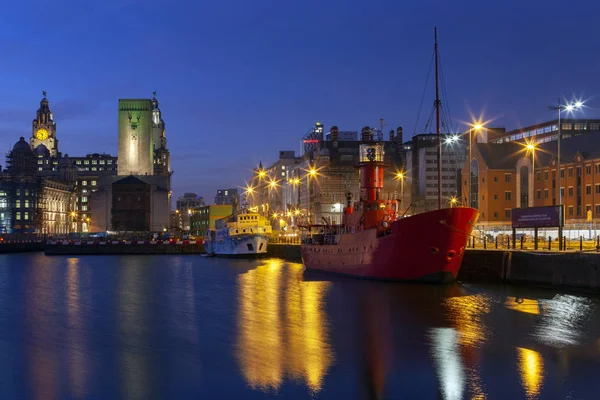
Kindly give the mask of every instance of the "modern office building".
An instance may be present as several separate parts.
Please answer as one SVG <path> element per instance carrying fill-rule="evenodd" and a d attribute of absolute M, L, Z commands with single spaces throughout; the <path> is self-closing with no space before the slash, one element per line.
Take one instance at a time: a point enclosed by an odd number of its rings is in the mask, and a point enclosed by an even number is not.
<path fill-rule="evenodd" d="M 192 211 L 190 221 L 190 233 L 196 236 L 203 236 L 206 231 L 215 229 L 215 222 L 219 219 L 224 218 L 232 214 L 233 210 L 232 205 L 228 204 L 224 205 L 210 205 L 197 208 Z"/>
<path fill-rule="evenodd" d="M 215 197 L 215 204 L 220 205 L 228 205 L 239 204 L 239 194 L 237 188 L 230 188 L 228 189 L 221 189 L 217 190 L 217 193 Z"/>

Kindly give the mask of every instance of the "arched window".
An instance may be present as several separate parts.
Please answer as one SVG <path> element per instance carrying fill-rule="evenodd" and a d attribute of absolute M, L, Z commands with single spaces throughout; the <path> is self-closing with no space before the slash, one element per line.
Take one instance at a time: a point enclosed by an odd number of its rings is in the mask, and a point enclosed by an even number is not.
<path fill-rule="evenodd" d="M 478 168 L 478 163 L 476 159 L 471 160 L 470 170 L 471 178 L 469 194 L 470 192 L 470 207 L 478 209 L 478 197 L 479 193 L 478 188 L 479 173 Z"/>

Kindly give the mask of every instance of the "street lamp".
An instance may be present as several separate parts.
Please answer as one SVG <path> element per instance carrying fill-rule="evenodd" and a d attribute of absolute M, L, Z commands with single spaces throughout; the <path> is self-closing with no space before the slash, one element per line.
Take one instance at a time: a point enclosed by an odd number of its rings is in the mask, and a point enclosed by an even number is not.
<path fill-rule="evenodd" d="M 471 207 L 473 203 L 472 198 L 471 188 L 472 184 L 472 170 L 471 166 L 472 160 L 472 135 L 473 131 L 477 132 L 484 128 L 484 127 L 481 123 L 477 122 L 470 125 L 469 134 L 469 158 L 468 162 L 469 168 L 468 193 L 468 206 Z"/>
<path fill-rule="evenodd" d="M 396 178 L 400 183 L 401 187 L 400 194 L 400 202 L 402 203 L 404 195 L 404 180 L 405 176 L 404 172 L 397 172 L 396 174 Z"/>
<path fill-rule="evenodd" d="M 455 206 L 456 206 L 457 202 L 458 201 L 456 197 L 452 197 L 450 200 L 451 208 Z"/>
<path fill-rule="evenodd" d="M 307 216 L 309 224 L 311 220 L 311 216 L 310 212 L 311 210 L 310 199 L 310 179 L 312 178 L 316 178 L 317 174 L 317 169 L 316 169 L 311 165 L 308 170 L 307 177 Z"/>

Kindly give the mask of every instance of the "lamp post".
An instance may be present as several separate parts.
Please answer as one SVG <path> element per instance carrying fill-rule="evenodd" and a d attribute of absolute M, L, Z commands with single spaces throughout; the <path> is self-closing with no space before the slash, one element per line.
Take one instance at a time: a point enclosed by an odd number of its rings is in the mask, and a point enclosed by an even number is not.
<path fill-rule="evenodd" d="M 557 192 L 558 205 L 560 208 L 559 216 L 560 220 L 559 225 L 559 250 L 562 250 L 562 230 L 564 215 L 564 211 L 562 205 L 561 180 L 560 160 L 561 146 L 561 111 L 564 110 L 568 112 L 572 112 L 576 109 L 582 109 L 583 104 L 580 100 L 573 103 L 563 104 L 562 105 L 559 97 L 556 106 L 548 106 L 548 109 L 554 111 L 558 111 L 558 134 L 557 157 Z"/>
<path fill-rule="evenodd" d="M 403 200 L 404 194 L 404 180 L 405 176 L 404 172 L 397 172 L 396 175 L 396 177 L 400 183 L 401 188 L 400 191 L 400 203 L 401 205 Z"/>
<path fill-rule="evenodd" d="M 483 125 L 479 123 L 475 123 L 470 125 L 469 134 L 469 158 L 468 162 L 469 168 L 468 193 L 467 202 L 468 202 L 467 206 L 471 208 L 473 203 L 472 198 L 471 188 L 472 184 L 472 170 L 471 166 L 472 162 L 472 135 L 473 131 L 477 132 L 483 128 Z"/>
<path fill-rule="evenodd" d="M 536 147 L 534 142 L 529 142 L 526 146 L 527 152 L 531 152 L 532 154 L 532 186 L 533 190 L 531 194 L 531 199 L 532 199 L 531 203 L 533 204 L 534 195 L 535 191 L 535 153 Z"/>
<path fill-rule="evenodd" d="M 310 194 L 310 180 L 311 178 L 315 178 L 317 174 L 317 170 L 311 165 L 308 170 L 307 177 L 307 217 L 309 224 L 311 221 L 311 208 L 310 199 L 311 201 Z"/>

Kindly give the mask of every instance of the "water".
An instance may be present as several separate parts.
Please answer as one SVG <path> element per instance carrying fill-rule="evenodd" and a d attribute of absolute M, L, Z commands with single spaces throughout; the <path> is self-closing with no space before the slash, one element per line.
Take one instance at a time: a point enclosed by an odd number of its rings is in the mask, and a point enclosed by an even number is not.
<path fill-rule="evenodd" d="M 278 260 L 242 261 L 186 256 L 138 256 L 46 257 L 40 254 L 0 255 L 0 398 L 63 399 L 138 399 L 237 398 L 414 399 L 522 399 L 551 398 L 596 399 L 600 388 L 600 298 L 542 290 L 497 286 L 469 285 L 432 286 L 388 284 L 304 274 L 301 265 Z"/>

